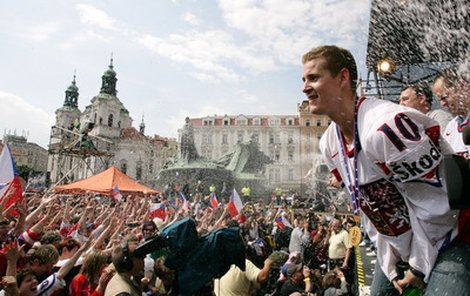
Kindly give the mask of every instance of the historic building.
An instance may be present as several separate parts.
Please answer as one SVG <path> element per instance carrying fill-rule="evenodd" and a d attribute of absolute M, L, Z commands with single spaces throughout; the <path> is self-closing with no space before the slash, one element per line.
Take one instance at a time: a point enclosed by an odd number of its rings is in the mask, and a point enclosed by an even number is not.
<path fill-rule="evenodd" d="M 273 163 L 266 166 L 265 174 L 268 184 L 273 188 L 279 186 L 285 190 L 295 190 L 303 193 L 309 189 L 310 178 L 308 178 L 315 160 L 319 153 L 319 140 L 331 121 L 325 116 L 312 115 L 308 109 L 308 101 L 304 101 L 298 105 L 298 115 L 236 115 L 212 116 L 191 119 L 194 131 L 195 145 L 200 155 L 212 160 L 217 159 L 233 151 L 237 143 L 244 143 L 252 139 L 258 143 L 260 150 L 272 159 Z"/>
<path fill-rule="evenodd" d="M 79 92 L 74 75 L 72 83 L 65 92 L 65 98 L 63 106 L 56 110 L 56 123 L 51 129 L 49 149 L 48 170 L 51 184 L 60 183 L 67 183 L 88 177 L 107 169 L 110 165 L 114 165 L 129 176 L 151 187 L 156 186 L 155 181 L 156 176 L 168 158 L 176 155 L 177 147 L 176 140 L 163 137 L 156 135 L 152 137 L 145 135 L 145 126 L 143 118 L 138 130 L 131 125 L 133 121 L 129 112 L 117 96 L 116 84 L 117 80 L 111 59 L 109 67 L 102 76 L 102 84 L 99 94 L 92 98 L 91 102 L 83 112 L 79 110 L 78 105 Z"/>
<path fill-rule="evenodd" d="M 25 135 L 19 136 L 15 134 L 4 134 L 3 141 L 4 142 L 0 142 L 0 152 L 2 149 L 4 144 L 8 144 L 11 150 L 12 155 L 15 161 L 16 166 L 26 166 L 32 169 L 37 172 L 46 172 L 47 167 L 48 153 L 46 149 L 42 147 L 35 143 L 28 142 Z"/>

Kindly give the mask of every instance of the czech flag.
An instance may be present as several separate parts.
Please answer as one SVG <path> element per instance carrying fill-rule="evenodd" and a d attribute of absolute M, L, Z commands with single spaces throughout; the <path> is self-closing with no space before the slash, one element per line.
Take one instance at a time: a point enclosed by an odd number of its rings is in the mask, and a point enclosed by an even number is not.
<path fill-rule="evenodd" d="M 189 209 L 189 205 L 188 202 L 185 197 L 181 191 L 180 192 L 179 190 L 178 195 L 183 203 L 182 208 L 183 210 L 187 210 Z"/>
<path fill-rule="evenodd" d="M 293 228 L 292 226 L 287 219 L 284 218 L 284 216 L 279 216 L 275 221 L 277 225 L 280 229 L 284 229 L 286 227 Z"/>
<path fill-rule="evenodd" d="M 211 193 L 211 196 L 210 201 L 213 208 L 216 209 L 218 208 L 218 203 L 217 198 L 215 192 Z"/>
<path fill-rule="evenodd" d="M 121 201 L 123 196 L 122 195 L 119 190 L 117 185 L 116 185 L 113 190 L 113 197 L 116 202 L 120 202 Z"/>
<path fill-rule="evenodd" d="M 17 172 L 15 164 L 9 146 L 5 144 L 2 151 L 0 155 L 0 183 L 5 185 L 0 190 L 0 201 L 4 198 L 6 192 L 13 189 L 13 193 L 10 197 L 5 206 L 6 209 L 13 203 L 21 203 L 22 199 L 22 188 L 20 182 L 19 176 Z M 8 184 L 9 182 L 9 186 L 5 186 Z"/>
<path fill-rule="evenodd" d="M 241 213 L 243 206 L 242 200 L 238 194 L 235 189 L 234 189 L 230 198 L 230 200 L 228 204 L 227 203 L 227 208 L 229 212 L 232 217 L 235 217 Z"/>
<path fill-rule="evenodd" d="M 149 217 L 151 221 L 152 220 L 155 218 L 160 218 L 161 220 L 165 220 L 167 215 L 166 211 L 166 207 L 164 203 L 152 203 L 150 206 L 150 213 Z"/>

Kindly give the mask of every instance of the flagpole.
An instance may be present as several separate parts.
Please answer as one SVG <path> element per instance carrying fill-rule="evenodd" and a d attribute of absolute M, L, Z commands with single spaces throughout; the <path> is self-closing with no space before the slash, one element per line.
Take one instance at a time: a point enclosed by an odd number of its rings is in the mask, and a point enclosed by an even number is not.
<path fill-rule="evenodd" d="M 74 167 L 73 167 L 60 179 L 52 186 L 46 191 L 44 195 L 46 195 L 50 193 L 54 187 L 55 187 L 67 177 L 79 164 L 80 163 L 76 163 Z"/>

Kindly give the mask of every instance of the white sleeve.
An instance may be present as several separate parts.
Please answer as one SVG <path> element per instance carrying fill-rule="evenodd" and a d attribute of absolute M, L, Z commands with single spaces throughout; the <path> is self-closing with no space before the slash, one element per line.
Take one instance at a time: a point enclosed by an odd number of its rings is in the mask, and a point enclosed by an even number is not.
<path fill-rule="evenodd" d="M 37 290 L 38 296 L 47 296 L 52 295 L 57 292 L 57 291 L 65 288 L 66 284 L 65 280 L 56 278 L 56 273 L 54 273 L 51 275 L 43 281 L 37 286 Z"/>

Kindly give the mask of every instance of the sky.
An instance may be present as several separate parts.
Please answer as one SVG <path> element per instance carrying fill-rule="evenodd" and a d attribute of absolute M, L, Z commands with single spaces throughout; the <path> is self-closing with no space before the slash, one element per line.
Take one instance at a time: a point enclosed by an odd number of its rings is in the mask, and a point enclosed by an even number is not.
<path fill-rule="evenodd" d="M 107 69 L 112 55 L 114 68 L 117 73 L 117 96 L 130 112 L 134 127 L 138 128 L 143 116 L 146 126 L 146 134 L 176 138 L 178 129 L 183 126 L 185 117 L 200 117 L 218 115 L 278 115 L 297 114 L 297 104 L 303 100 L 301 74 L 301 56 L 313 47 L 325 44 L 333 44 L 349 49 L 357 60 L 360 76 L 364 78 L 370 4 L 369 0 L 139 0 L 132 1 L 114 0 L 75 1 L 71 0 L 30 0 L 12 1 L 0 0 L 0 132 L 27 136 L 28 140 L 47 148 L 51 126 L 55 124 L 55 110 L 63 105 L 66 89 L 71 83 L 75 72 L 79 94 L 79 107 L 82 111 L 99 92 L 103 73 Z"/>

